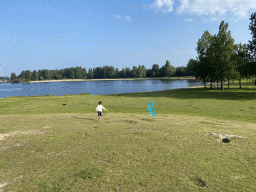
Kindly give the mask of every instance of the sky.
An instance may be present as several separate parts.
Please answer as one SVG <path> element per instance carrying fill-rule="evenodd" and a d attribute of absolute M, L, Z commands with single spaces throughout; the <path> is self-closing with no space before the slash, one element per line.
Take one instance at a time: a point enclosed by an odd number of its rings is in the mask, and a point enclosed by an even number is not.
<path fill-rule="evenodd" d="M 0 0 L 0 65 L 0 75 L 9 77 L 13 71 L 17 76 L 24 70 L 35 70 L 46 69 L 51 70 L 69 68 L 79 66 L 86 69 L 107 66 L 106 65 L 121 69 L 128 67 L 132 70 L 132 66 L 144 65 L 147 69 L 151 69 L 153 64 L 157 64 L 161 67 L 169 60 L 174 67 L 186 66 L 190 58 L 195 59 L 198 55 L 196 51 L 197 43 L 206 29 L 213 35 L 218 33 L 221 21 L 227 22 L 235 43 L 246 43 L 253 38 L 249 27 L 251 14 L 256 12 L 256 0 L 250 0 L 49 0 Z"/>

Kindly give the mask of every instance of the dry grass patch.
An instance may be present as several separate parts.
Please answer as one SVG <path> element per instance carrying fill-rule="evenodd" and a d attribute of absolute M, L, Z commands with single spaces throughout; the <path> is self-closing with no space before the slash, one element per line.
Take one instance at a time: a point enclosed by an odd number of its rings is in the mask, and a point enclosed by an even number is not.
<path fill-rule="evenodd" d="M 0 121 L 7 120 L 8 124 L 0 124 L 1 134 L 16 133 L 0 141 L 1 148 L 8 145 L 8 150 L 1 150 L 0 168 L 0 183 L 4 191 L 56 191 L 60 190 L 69 191 L 170 191 L 196 191 L 200 190 L 211 191 L 217 188 L 223 191 L 231 191 L 240 190 L 251 191 L 255 190 L 253 174 L 255 170 L 254 166 L 256 157 L 254 152 L 256 148 L 254 144 L 256 140 L 255 124 L 245 122 L 199 117 L 172 115 L 158 115 L 152 118 L 148 113 L 142 114 L 103 114 L 103 119 L 99 120 L 96 113 L 92 114 L 69 113 L 65 114 L 17 115 L 6 115 L 0 116 Z M 230 143 L 218 143 L 216 137 L 211 137 L 210 133 L 223 133 L 231 135 L 241 135 L 247 137 L 244 139 L 232 139 Z"/>

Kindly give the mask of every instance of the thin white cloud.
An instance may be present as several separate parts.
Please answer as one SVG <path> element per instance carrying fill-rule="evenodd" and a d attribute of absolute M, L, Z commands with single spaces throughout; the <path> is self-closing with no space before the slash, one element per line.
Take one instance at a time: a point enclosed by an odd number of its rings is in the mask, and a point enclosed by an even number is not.
<path fill-rule="evenodd" d="M 156 12 L 160 11 L 164 13 L 169 12 L 171 12 L 173 10 L 174 0 L 154 0 L 153 4 L 151 4 L 146 8 L 151 9 L 152 9 L 156 11 Z"/>
<path fill-rule="evenodd" d="M 119 15 L 115 15 L 115 17 L 121 19 L 125 19 L 126 21 L 130 21 L 132 19 L 130 18 L 132 17 L 128 16 L 123 17 Z"/>
<path fill-rule="evenodd" d="M 131 20 L 130 16 L 127 16 L 123 18 L 127 21 L 130 21 Z"/>
<path fill-rule="evenodd" d="M 220 0 L 180 0 L 180 7 L 176 11 L 180 14 L 184 13 L 188 14 L 192 14 L 210 16 L 215 17 L 211 20 L 215 20 L 214 18 L 218 15 L 219 17 L 224 15 L 229 11 L 233 13 L 233 14 L 242 18 L 248 17 L 248 10 L 252 9 L 256 9 L 256 1 L 254 0 L 224 0 L 226 1 Z"/>
<path fill-rule="evenodd" d="M 215 17 L 206 18 L 204 16 L 203 21 L 205 23 L 211 23 L 217 21 L 218 19 L 219 18 Z M 222 17 L 222 19 L 223 19 L 223 18 Z M 224 18 L 224 20 L 225 20 L 225 19 Z"/>
<path fill-rule="evenodd" d="M 121 16 L 117 15 L 114 16 L 117 18 L 121 18 Z"/>
<path fill-rule="evenodd" d="M 187 19 L 185 19 L 185 21 L 190 22 L 192 22 L 194 20 L 191 18 Z"/>

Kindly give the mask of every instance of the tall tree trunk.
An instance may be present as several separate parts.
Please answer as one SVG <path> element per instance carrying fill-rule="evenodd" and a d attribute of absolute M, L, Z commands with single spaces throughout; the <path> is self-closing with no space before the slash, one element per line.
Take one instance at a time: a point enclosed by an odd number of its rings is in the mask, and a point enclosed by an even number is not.
<path fill-rule="evenodd" d="M 217 90 L 219 87 L 219 82 L 217 80 Z"/>
<path fill-rule="evenodd" d="M 210 89 L 212 89 L 212 78 L 210 81 Z"/>
<path fill-rule="evenodd" d="M 221 81 L 222 91 L 224 91 L 224 80 Z"/>
<path fill-rule="evenodd" d="M 241 90 L 241 78 L 239 78 L 239 82 L 240 88 Z"/>
<path fill-rule="evenodd" d="M 228 90 L 229 88 L 229 82 L 230 80 L 228 78 Z"/>

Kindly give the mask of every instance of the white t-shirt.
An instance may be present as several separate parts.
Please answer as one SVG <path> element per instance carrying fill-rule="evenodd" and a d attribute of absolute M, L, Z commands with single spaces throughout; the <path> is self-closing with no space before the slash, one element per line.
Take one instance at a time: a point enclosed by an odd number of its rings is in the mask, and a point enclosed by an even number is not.
<path fill-rule="evenodd" d="M 96 111 L 98 111 L 102 112 L 102 107 L 105 111 L 105 109 L 102 105 L 98 105 L 96 109 Z"/>

